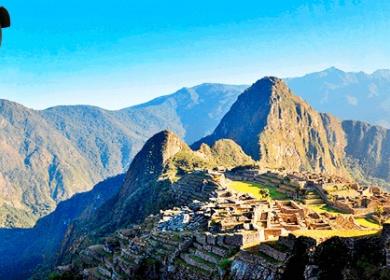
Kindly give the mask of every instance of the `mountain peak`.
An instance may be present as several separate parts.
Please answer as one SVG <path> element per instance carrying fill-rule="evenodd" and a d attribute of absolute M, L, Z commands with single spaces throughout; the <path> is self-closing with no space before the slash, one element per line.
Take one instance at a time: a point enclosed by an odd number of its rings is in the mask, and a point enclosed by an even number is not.
<path fill-rule="evenodd" d="M 127 173 L 125 186 L 133 186 L 135 182 L 136 184 L 156 179 L 160 177 L 168 160 L 175 156 L 178 153 L 183 150 L 190 149 L 177 135 L 170 131 L 165 130 L 156 134 L 149 139 L 138 154 L 134 158 Z M 126 193 L 128 190 L 125 190 Z"/>
<path fill-rule="evenodd" d="M 300 98 L 294 95 L 283 80 L 275 77 L 264 77 L 256 82 L 241 95 L 231 109 L 224 117 L 214 133 L 194 144 L 193 149 L 204 143 L 211 145 L 220 139 L 231 139 L 240 145 L 246 154 L 259 161 L 263 167 L 272 168 L 284 168 L 297 171 L 302 169 L 335 174 L 345 172 L 342 161 L 344 150 L 331 141 L 330 135 L 341 133 L 342 129 L 335 124 L 332 118 L 327 120 L 333 124 L 332 128 L 327 127 L 321 115 Z"/>
<path fill-rule="evenodd" d="M 134 161 L 137 161 L 137 159 L 144 163 L 150 158 L 151 159 L 158 162 L 158 164 L 162 165 L 166 163 L 169 159 L 179 152 L 184 149 L 188 149 L 188 146 L 174 133 L 168 130 L 163 130 L 150 138 L 146 143 L 142 149 L 137 155 Z"/>

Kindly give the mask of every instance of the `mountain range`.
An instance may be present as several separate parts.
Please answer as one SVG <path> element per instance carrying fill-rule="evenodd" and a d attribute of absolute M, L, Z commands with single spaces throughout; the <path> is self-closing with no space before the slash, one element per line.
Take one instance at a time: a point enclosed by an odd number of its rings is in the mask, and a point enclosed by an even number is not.
<path fill-rule="evenodd" d="M 241 85 L 204 84 L 191 88 L 184 88 L 171 95 L 160 97 L 147 103 L 117 111 L 110 111 L 91 106 L 62 106 L 36 111 L 6 100 L 0 101 L 0 139 L 1 143 L 0 156 L 0 223 L 1 227 L 31 227 L 37 219 L 53 211 L 58 203 L 69 198 L 76 193 L 90 190 L 92 186 L 108 177 L 125 172 L 133 158 L 149 137 L 164 129 L 170 129 L 190 144 L 210 134 L 216 139 L 230 137 L 240 144 L 246 153 L 258 160 L 262 156 L 263 164 L 271 167 L 282 164 L 283 158 L 272 157 L 298 147 L 296 156 L 299 160 L 296 167 L 311 167 L 315 170 L 336 170 L 345 174 L 345 168 L 351 169 L 354 176 L 362 181 L 369 179 L 383 185 L 389 180 L 389 134 L 386 128 L 357 121 L 346 121 L 340 126 L 337 120 L 328 114 L 319 114 L 314 110 L 333 113 L 337 118 L 361 120 L 384 125 L 390 116 L 387 104 L 390 77 L 388 69 L 377 71 L 372 74 L 344 72 L 335 68 L 297 78 L 284 79 L 293 91 L 311 104 L 313 108 L 297 97 L 293 97 L 290 103 L 277 102 L 272 106 L 262 106 L 264 117 L 269 109 L 273 116 L 269 121 L 262 117 L 263 122 L 250 132 L 223 133 L 225 123 L 229 123 L 229 128 L 240 127 L 240 118 L 261 117 L 261 112 L 248 112 L 238 105 L 237 110 L 245 110 L 241 113 L 230 113 L 223 122 L 218 124 L 239 96 L 249 86 Z M 266 138 L 273 138 L 280 123 L 285 126 L 281 128 L 285 133 L 294 126 L 293 132 L 301 135 L 304 130 L 311 127 L 311 134 L 304 139 L 304 143 L 290 143 L 288 138 L 276 138 L 280 145 L 289 143 L 285 151 L 276 151 L 274 146 L 265 144 Z M 299 122 L 289 119 L 290 115 L 279 115 L 284 122 L 276 121 L 280 110 L 293 110 L 295 106 L 301 107 L 294 116 Z M 254 134 L 266 131 L 261 139 Z M 340 162 L 346 160 L 348 167 Z M 251 141 L 244 140 L 251 135 Z M 295 127 L 298 122 L 302 127 Z"/>
<path fill-rule="evenodd" d="M 15 279 L 24 279 L 34 273 L 38 278 L 56 265 L 70 263 L 85 248 L 107 238 L 116 231 L 142 222 L 151 214 L 158 214 L 161 210 L 190 204 L 195 200 L 207 199 L 201 195 L 207 191 L 215 180 L 200 171 L 215 168 L 231 168 L 256 164 L 264 168 L 313 171 L 342 176 L 368 179 L 374 177 L 386 180 L 389 173 L 388 142 L 388 130 L 357 121 L 340 121 L 329 115 L 319 113 L 301 98 L 294 95 L 283 80 L 273 77 L 265 77 L 255 83 L 241 94 L 221 120 L 214 131 L 202 138 L 190 147 L 177 135 L 168 131 L 159 132 L 149 139 L 133 159 L 125 176 L 114 177 L 101 183 L 90 192 L 78 195 L 63 203 L 50 215 L 40 220 L 33 229 L 10 229 L 0 231 L 0 253 L 5 257 L 0 260 L 0 271 L 5 275 L 13 275 Z M 34 240 L 34 247 L 29 244 L 30 240 Z"/>
<path fill-rule="evenodd" d="M 291 89 L 303 98 L 317 110 L 321 112 L 328 112 L 333 114 L 343 120 L 360 120 L 385 127 L 390 129 L 390 89 L 389 85 L 390 79 L 390 70 L 384 69 L 375 71 L 370 74 L 363 72 L 345 72 L 334 67 L 322 71 L 308 74 L 301 77 L 285 79 Z"/>
<path fill-rule="evenodd" d="M 132 159 L 149 137 L 163 129 L 170 129 L 190 143 L 211 131 L 245 86 L 233 86 L 214 84 L 204 84 L 193 88 L 185 88 L 172 95 L 158 98 L 148 103 L 117 111 L 110 111 L 90 106 L 60 106 L 41 111 L 32 110 L 18 104 L 4 100 L 0 101 L 0 140 L 2 144 L 0 151 L 0 225 L 4 227 L 31 227 L 38 218 L 51 212 L 59 202 L 64 200 L 79 192 L 90 190 L 93 185 L 106 178 L 126 171 Z"/>

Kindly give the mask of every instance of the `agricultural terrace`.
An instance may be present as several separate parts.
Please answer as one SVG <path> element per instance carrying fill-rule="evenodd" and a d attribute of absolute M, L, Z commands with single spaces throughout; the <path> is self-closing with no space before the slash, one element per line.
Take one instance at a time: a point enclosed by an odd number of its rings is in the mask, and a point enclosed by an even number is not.
<path fill-rule="evenodd" d="M 276 187 L 266 186 L 262 185 L 258 183 L 251 182 L 237 181 L 229 181 L 228 184 L 228 188 L 232 189 L 234 191 L 241 193 L 245 193 L 249 194 L 253 196 L 257 199 L 265 199 L 270 198 L 274 200 L 283 200 L 288 199 L 287 195 L 278 191 Z"/>

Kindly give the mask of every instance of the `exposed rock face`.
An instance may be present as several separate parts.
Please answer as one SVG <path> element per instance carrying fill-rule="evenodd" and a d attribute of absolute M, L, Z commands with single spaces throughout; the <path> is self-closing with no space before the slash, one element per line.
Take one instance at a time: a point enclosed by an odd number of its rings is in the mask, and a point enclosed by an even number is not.
<path fill-rule="evenodd" d="M 222 120 L 214 133 L 194 144 L 196 148 L 202 143 L 212 144 L 216 141 L 223 138 L 231 139 L 238 143 L 247 154 L 260 161 L 261 166 L 273 168 L 284 168 L 294 170 L 308 170 L 343 175 L 348 174 L 343 164 L 344 154 L 344 135 L 340 124 L 331 116 L 319 114 L 300 98 L 294 95 L 282 80 L 272 77 L 267 77 L 258 81 L 242 94 Z"/>
<path fill-rule="evenodd" d="M 356 162 L 365 176 L 380 178 L 390 182 L 390 130 L 377 126 L 370 125 L 366 123 L 358 121 L 344 121 L 342 125 L 346 135 L 348 144 L 346 148 L 346 152 L 347 156 Z"/>
<path fill-rule="evenodd" d="M 178 153 L 185 150 L 190 150 L 188 146 L 177 136 L 171 132 L 167 131 L 162 131 L 148 140 L 140 152 L 135 156 L 126 175 L 125 181 L 121 188 L 120 192 L 98 213 L 98 218 L 95 222 L 99 225 L 108 224 L 115 227 L 137 221 L 141 221 L 151 208 L 157 211 L 162 208 L 164 204 L 168 205 L 170 200 L 168 197 L 165 201 L 160 199 L 169 183 L 159 179 L 162 175 L 169 160 Z"/>

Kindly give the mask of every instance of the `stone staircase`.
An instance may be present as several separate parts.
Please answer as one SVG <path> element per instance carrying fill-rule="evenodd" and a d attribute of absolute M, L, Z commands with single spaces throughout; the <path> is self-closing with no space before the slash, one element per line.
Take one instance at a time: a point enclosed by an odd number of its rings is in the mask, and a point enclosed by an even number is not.
<path fill-rule="evenodd" d="M 185 205 L 194 201 L 194 200 L 201 201 L 206 201 L 209 199 L 210 195 L 216 188 L 216 186 L 211 176 L 207 174 L 201 173 L 195 173 L 191 174 L 184 177 L 173 185 L 172 188 L 179 204 Z"/>
<path fill-rule="evenodd" d="M 197 234 L 195 240 L 190 248 L 186 252 L 181 253 L 176 263 L 190 270 L 199 272 L 203 276 L 210 277 L 206 279 L 212 279 L 212 275 L 218 275 L 218 268 L 223 260 L 227 259 L 237 252 L 237 248 L 224 244 L 223 236 L 216 236 L 200 234 Z"/>
<path fill-rule="evenodd" d="M 308 190 L 305 195 L 304 198 L 304 204 L 307 205 L 319 205 L 324 204 L 324 202 L 316 191 L 312 190 Z"/>

